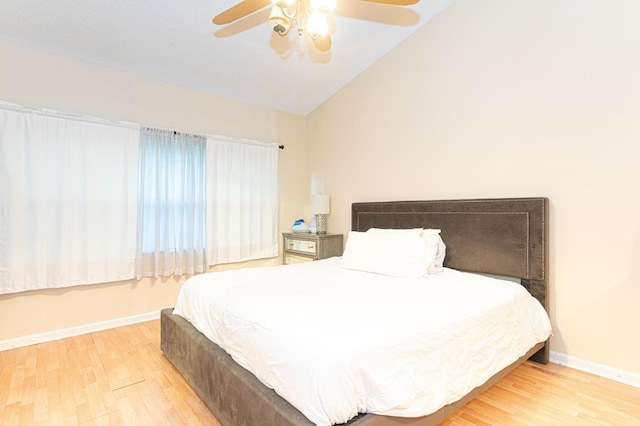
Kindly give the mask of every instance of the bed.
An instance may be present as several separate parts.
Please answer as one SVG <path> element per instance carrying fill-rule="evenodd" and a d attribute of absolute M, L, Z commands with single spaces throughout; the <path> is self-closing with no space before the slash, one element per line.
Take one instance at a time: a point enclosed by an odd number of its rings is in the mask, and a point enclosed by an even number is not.
<path fill-rule="evenodd" d="M 458 270 L 517 278 L 546 310 L 548 303 L 548 200 L 543 198 L 499 199 L 357 203 L 352 204 L 352 230 L 362 232 L 372 228 L 398 229 L 421 228 L 438 228 L 447 246 L 445 266 Z M 208 339 L 180 315 L 175 315 L 172 309 L 164 309 L 161 314 L 161 346 L 164 353 L 224 425 L 309 425 L 313 424 L 297 409 L 233 360 L 224 350 Z M 526 359 L 544 363 L 548 362 L 548 346 L 545 341 L 533 345 L 519 358 L 458 400 L 440 408 L 426 416 L 408 418 L 370 414 L 361 414 L 347 423 L 361 426 L 410 424 L 415 425 L 435 425 L 502 377 Z"/>

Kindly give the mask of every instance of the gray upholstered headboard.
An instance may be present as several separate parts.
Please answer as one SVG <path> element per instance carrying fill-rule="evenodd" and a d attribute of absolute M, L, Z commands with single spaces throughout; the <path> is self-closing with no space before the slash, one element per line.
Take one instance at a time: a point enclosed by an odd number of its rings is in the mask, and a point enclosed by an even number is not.
<path fill-rule="evenodd" d="M 519 278 L 522 284 L 548 311 L 548 198 L 509 198 L 505 199 L 487 199 L 385 202 L 365 202 L 352 204 L 352 231 L 365 231 L 370 228 L 438 228 L 447 247 L 445 266 L 460 270 Z M 548 359 L 548 344 L 541 356 Z"/>

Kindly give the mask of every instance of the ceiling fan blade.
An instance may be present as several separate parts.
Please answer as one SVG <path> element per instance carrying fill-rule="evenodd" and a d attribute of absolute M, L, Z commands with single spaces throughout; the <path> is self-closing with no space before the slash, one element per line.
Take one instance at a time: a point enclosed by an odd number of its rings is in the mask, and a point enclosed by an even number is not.
<path fill-rule="evenodd" d="M 214 33 L 214 37 L 219 38 L 225 38 L 230 37 L 259 26 L 263 26 L 268 20 L 270 10 L 266 9 L 261 10 L 256 12 L 235 21 L 227 25 L 221 26 L 215 29 Z"/>
<path fill-rule="evenodd" d="M 271 0 L 244 0 L 237 4 L 215 16 L 212 22 L 217 25 L 222 25 L 227 24 L 252 13 L 268 5 L 272 4 Z"/>
<path fill-rule="evenodd" d="M 330 48 L 332 43 L 331 38 L 329 34 L 327 34 L 323 36 L 313 40 L 315 47 L 320 51 L 328 51 Z"/>
<path fill-rule="evenodd" d="M 365 1 L 376 3 L 387 4 L 392 5 L 405 6 L 414 4 L 418 3 L 419 0 L 362 0 Z"/>

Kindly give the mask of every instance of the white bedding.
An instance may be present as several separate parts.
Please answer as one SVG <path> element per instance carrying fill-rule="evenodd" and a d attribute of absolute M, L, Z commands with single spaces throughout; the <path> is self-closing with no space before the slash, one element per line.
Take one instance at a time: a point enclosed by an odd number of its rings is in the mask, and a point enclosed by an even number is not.
<path fill-rule="evenodd" d="M 184 317 L 211 340 L 226 350 L 235 360 L 298 409 L 316 425 L 328 425 L 345 422 L 360 412 L 407 417 L 415 417 L 430 414 L 445 405 L 456 401 L 521 356 L 536 343 L 546 340 L 552 332 L 548 317 L 540 303 L 521 286 L 515 283 L 447 269 L 441 274 L 422 278 L 397 278 L 346 269 L 340 266 L 340 257 L 315 262 L 266 268 L 255 268 L 204 274 L 190 278 L 181 289 L 174 312 Z"/>

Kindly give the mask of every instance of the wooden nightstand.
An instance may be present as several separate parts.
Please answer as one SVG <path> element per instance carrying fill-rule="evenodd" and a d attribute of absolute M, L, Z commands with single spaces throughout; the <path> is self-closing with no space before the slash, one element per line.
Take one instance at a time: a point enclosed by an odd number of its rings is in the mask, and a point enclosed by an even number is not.
<path fill-rule="evenodd" d="M 289 264 L 298 263 L 323 259 L 335 256 L 341 256 L 343 252 L 343 234 L 327 234 L 295 233 L 283 233 L 283 264 Z"/>

